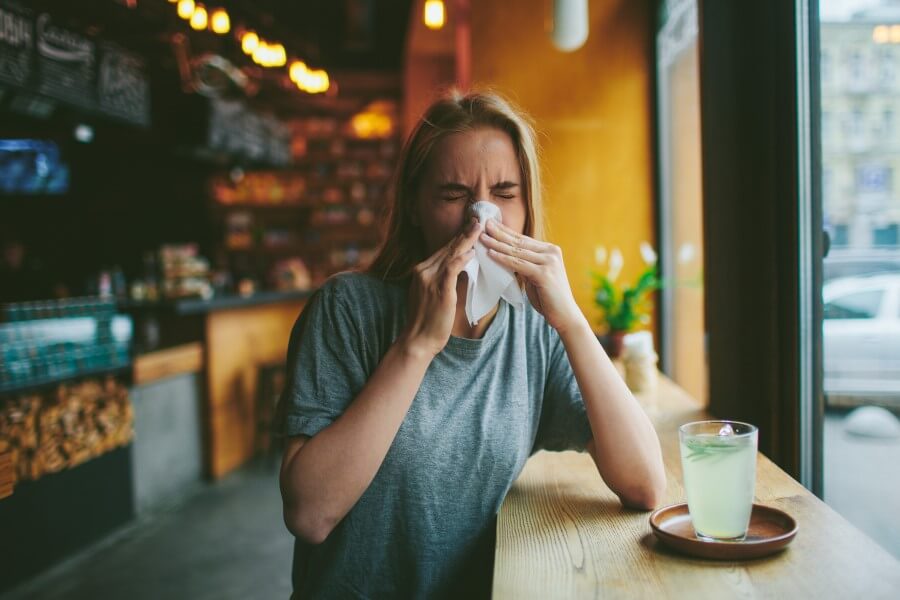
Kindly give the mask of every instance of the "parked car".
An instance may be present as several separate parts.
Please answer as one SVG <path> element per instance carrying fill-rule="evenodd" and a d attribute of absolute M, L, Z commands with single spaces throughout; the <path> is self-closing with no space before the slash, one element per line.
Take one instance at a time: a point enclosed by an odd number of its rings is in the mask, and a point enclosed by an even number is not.
<path fill-rule="evenodd" d="M 824 320 L 824 389 L 828 403 L 850 405 L 870 402 L 893 405 L 900 408 L 900 272 L 867 276 L 839 278 L 829 281 L 823 286 Z"/>
<path fill-rule="evenodd" d="M 900 248 L 868 248 L 864 249 L 832 248 L 823 261 L 823 276 L 825 283 L 837 278 L 856 277 L 888 273 L 900 273 Z"/>

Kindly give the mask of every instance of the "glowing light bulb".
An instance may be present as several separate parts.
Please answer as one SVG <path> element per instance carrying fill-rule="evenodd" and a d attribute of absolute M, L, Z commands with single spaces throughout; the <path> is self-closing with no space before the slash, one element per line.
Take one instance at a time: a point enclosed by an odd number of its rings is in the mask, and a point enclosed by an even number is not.
<path fill-rule="evenodd" d="M 307 66 L 304 62 L 300 61 L 293 61 L 289 68 L 289 76 L 292 82 L 299 85 L 300 80 L 301 80 L 307 71 Z"/>
<path fill-rule="evenodd" d="M 177 15 L 183 19 L 187 20 L 191 19 L 194 12 L 195 6 L 194 0 L 178 0 L 177 9 Z"/>
<path fill-rule="evenodd" d="M 246 31 L 241 38 L 241 46 L 244 53 L 248 55 L 253 55 L 259 44 L 259 39 L 256 33 L 252 31 Z"/>
<path fill-rule="evenodd" d="M 212 13 L 210 19 L 210 25 L 212 30 L 217 34 L 223 35 L 230 31 L 230 18 L 225 9 L 217 8 Z"/>
<path fill-rule="evenodd" d="M 208 17 L 206 9 L 201 5 L 197 5 L 190 19 L 190 26 L 195 30 L 201 30 L 206 29 L 208 22 Z"/>
<path fill-rule="evenodd" d="M 279 43 L 276 43 L 270 46 L 271 56 L 271 60 L 272 66 L 280 67 L 286 65 L 286 51 L 283 45 Z"/>
<path fill-rule="evenodd" d="M 307 91 L 310 93 L 321 93 L 327 91 L 330 85 L 329 77 L 326 71 L 319 69 L 318 70 L 314 70 L 309 73 L 310 78 Z"/>
<path fill-rule="evenodd" d="M 445 22 L 445 7 L 442 0 L 426 0 L 424 7 L 424 23 L 429 29 L 438 30 L 444 26 Z"/>
<path fill-rule="evenodd" d="M 268 44 L 264 41 L 260 40 L 252 54 L 252 59 L 258 64 L 262 66 L 268 66 L 267 64 L 269 60 L 269 49 Z"/>

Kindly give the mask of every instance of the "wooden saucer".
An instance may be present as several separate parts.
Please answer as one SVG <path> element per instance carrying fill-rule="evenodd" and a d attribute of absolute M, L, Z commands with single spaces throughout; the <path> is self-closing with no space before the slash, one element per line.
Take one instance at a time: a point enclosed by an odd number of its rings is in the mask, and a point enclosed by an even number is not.
<path fill-rule="evenodd" d="M 756 558 L 772 554 L 785 548 L 794 538 L 798 529 L 796 521 L 788 514 L 780 510 L 758 504 L 753 505 L 748 533 L 743 541 L 710 541 L 698 539 L 692 524 L 686 502 L 657 509 L 650 516 L 650 524 L 653 532 L 659 540 L 677 551 L 697 557 L 721 560 L 739 560 Z"/>

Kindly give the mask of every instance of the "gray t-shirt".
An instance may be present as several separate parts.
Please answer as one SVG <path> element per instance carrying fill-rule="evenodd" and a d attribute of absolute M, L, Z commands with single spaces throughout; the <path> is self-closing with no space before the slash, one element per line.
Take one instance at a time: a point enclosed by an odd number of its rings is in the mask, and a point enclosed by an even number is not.
<path fill-rule="evenodd" d="M 539 450 L 583 449 L 592 436 L 583 401 L 564 348 L 555 330 L 529 305 L 515 309 L 501 299 L 498 312 L 481 340 L 453 337 L 432 362 L 387 455 L 368 489 L 322 544 L 312 546 L 296 540 L 293 574 L 295 598 L 419 598 L 488 596 L 493 565 L 495 514 L 530 455 Z M 330 278 L 308 303 L 293 330 L 288 355 L 288 380 L 284 397 L 287 404 L 286 434 L 313 436 L 337 419 L 360 391 L 404 326 L 407 312 L 407 286 L 360 273 L 344 273 Z"/>

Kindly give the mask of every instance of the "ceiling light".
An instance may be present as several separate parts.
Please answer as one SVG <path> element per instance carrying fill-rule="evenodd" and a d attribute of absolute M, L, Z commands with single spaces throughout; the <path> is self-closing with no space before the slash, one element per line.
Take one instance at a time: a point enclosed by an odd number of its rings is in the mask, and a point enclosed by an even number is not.
<path fill-rule="evenodd" d="M 444 26 L 445 22 L 445 7 L 442 0 L 426 0 L 424 6 L 424 23 L 429 29 L 438 30 Z"/>
<path fill-rule="evenodd" d="M 197 5 L 190 19 L 190 25 L 193 29 L 198 31 L 206 29 L 208 22 L 208 16 L 205 7 L 201 5 Z"/>
<path fill-rule="evenodd" d="M 230 31 L 230 19 L 228 13 L 222 8 L 217 8 L 212 13 L 210 19 L 210 25 L 212 30 L 217 34 L 223 35 Z"/>
<path fill-rule="evenodd" d="M 177 13 L 179 17 L 186 20 L 191 19 L 194 12 L 195 6 L 194 0 L 178 0 L 177 9 Z"/>

